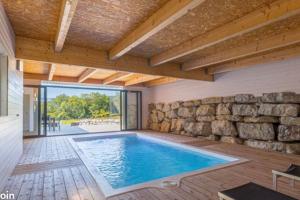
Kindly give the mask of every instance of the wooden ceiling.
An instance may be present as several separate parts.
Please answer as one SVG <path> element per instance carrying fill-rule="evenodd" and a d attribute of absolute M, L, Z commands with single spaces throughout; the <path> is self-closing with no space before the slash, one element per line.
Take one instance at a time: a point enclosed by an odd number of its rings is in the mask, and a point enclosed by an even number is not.
<path fill-rule="evenodd" d="M 140 84 L 151 86 L 156 84 L 172 82 L 178 79 L 190 79 L 208 81 L 213 81 L 213 74 L 227 72 L 260 63 L 300 56 L 300 0 L 152 0 L 124 0 L 120 1 L 100 0 L 41 0 L 37 1 L 25 0 L 2 0 L 3 6 L 16 34 L 16 57 L 25 60 L 25 72 L 28 77 L 38 74 L 44 77 L 51 76 L 55 79 L 75 80 L 79 82 L 94 82 L 108 84 L 135 85 Z"/>
<path fill-rule="evenodd" d="M 150 87 L 163 84 L 174 82 L 178 80 L 177 78 L 147 75 L 134 73 L 121 72 L 109 70 L 98 69 L 94 69 L 78 66 L 72 66 L 57 64 L 49 64 L 41 62 L 31 61 L 23 61 L 23 68 L 25 81 L 26 80 L 55 81 L 79 83 L 98 84 L 110 85 L 125 86 L 135 86 Z"/>

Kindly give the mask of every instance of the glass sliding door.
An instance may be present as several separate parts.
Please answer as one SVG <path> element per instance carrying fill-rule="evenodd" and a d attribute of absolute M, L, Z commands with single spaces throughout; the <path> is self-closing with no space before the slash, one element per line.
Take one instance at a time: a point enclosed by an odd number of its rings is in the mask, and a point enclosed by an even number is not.
<path fill-rule="evenodd" d="M 60 135 L 84 133 L 119 131 L 121 126 L 120 122 L 121 112 L 121 106 L 120 91 L 114 90 L 95 89 L 83 88 L 59 87 L 47 87 L 47 135 Z"/>
<path fill-rule="evenodd" d="M 125 130 L 136 130 L 141 128 L 141 92 L 134 91 L 101 89 L 95 88 L 71 87 L 49 86 L 24 86 L 24 111 L 23 125 L 24 127 L 24 136 L 48 136 L 61 135 L 105 132 Z"/>
<path fill-rule="evenodd" d="M 141 129 L 142 124 L 141 123 L 141 92 L 131 91 L 123 91 L 122 94 L 122 117 L 122 130 L 134 130 Z"/>

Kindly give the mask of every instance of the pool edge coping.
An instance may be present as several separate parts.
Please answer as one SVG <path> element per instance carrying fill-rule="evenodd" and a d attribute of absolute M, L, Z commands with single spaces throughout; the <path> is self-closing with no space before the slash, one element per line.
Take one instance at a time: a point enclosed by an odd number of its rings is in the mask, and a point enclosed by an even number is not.
<path fill-rule="evenodd" d="M 148 188 L 154 188 L 165 189 L 168 187 L 163 187 L 163 183 L 167 181 L 176 182 L 176 187 L 180 185 L 182 179 L 192 176 L 228 167 L 245 163 L 251 160 L 237 156 L 233 156 L 218 152 L 204 149 L 200 147 L 196 147 L 191 145 L 182 143 L 175 141 L 170 141 L 163 138 L 159 138 L 154 136 L 150 136 L 142 132 L 117 132 L 113 133 L 99 133 L 102 135 L 88 136 L 85 135 L 69 137 L 68 139 L 75 152 L 81 160 L 96 183 L 99 188 L 105 199 L 122 194 L 130 192 L 137 190 Z M 117 189 L 113 189 L 109 183 L 101 174 L 100 170 L 95 167 L 86 156 L 73 139 L 82 138 L 113 136 L 117 136 L 128 135 L 141 135 L 141 136 L 179 147 L 203 153 L 203 152 L 231 158 L 238 159 L 235 161 L 229 161 L 229 163 L 223 164 L 213 167 L 191 171 L 192 172 L 187 172 L 177 175 L 162 178 L 151 181 L 146 182 L 137 184 L 130 186 L 124 187 Z"/>

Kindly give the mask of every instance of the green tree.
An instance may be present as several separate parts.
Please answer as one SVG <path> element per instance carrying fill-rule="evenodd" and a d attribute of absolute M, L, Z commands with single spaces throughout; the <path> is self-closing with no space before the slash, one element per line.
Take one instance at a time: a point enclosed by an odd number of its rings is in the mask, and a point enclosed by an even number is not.
<path fill-rule="evenodd" d="M 77 96 L 68 96 L 64 94 L 60 95 L 53 99 L 48 102 L 48 115 L 53 118 L 60 120 L 76 119 L 89 118 L 97 118 L 106 117 L 110 115 L 110 98 L 106 95 L 95 92 L 94 93 L 84 94 Z"/>

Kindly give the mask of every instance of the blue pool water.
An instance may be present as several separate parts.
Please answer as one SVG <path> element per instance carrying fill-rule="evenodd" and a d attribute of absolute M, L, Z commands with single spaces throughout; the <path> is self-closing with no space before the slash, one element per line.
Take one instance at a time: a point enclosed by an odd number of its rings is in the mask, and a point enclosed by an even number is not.
<path fill-rule="evenodd" d="M 84 141 L 76 141 L 79 147 L 93 164 L 100 170 L 102 175 L 114 189 L 116 189 L 137 184 L 170 176 L 178 175 L 183 173 L 227 163 L 230 161 L 197 152 L 168 144 L 163 143 L 135 135 L 122 136 L 105 138 L 100 138 Z"/>

